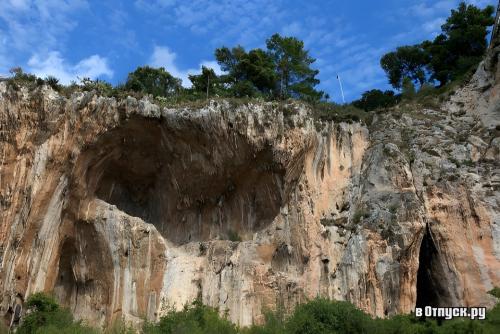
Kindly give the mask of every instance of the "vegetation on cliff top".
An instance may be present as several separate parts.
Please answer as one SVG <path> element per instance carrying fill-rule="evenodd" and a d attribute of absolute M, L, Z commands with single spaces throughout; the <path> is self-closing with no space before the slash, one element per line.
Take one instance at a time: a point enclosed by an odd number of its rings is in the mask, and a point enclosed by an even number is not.
<path fill-rule="evenodd" d="M 13 76 L 8 81 L 14 86 L 24 85 L 35 86 L 47 85 L 67 96 L 76 91 L 95 91 L 101 95 L 122 98 L 130 95 L 139 98 L 148 95 L 153 97 L 157 103 L 163 106 L 175 106 L 190 103 L 198 104 L 210 98 L 257 98 L 268 100 L 298 99 L 312 104 L 316 116 L 324 120 L 347 121 L 368 121 L 371 117 L 361 111 L 385 110 L 403 102 L 422 102 L 427 107 L 436 107 L 450 92 L 469 78 L 486 51 L 488 29 L 494 22 L 492 5 L 481 9 L 473 5 L 463 2 L 450 14 L 442 28 L 442 32 L 432 41 L 425 41 L 416 45 L 402 46 L 382 57 L 380 63 L 387 75 L 389 82 L 397 91 L 375 89 L 364 92 L 361 98 L 349 104 L 341 105 L 329 101 L 329 96 L 315 88 L 319 83 L 317 70 L 311 67 L 315 61 L 306 49 L 302 41 L 294 37 L 286 37 L 275 34 L 266 41 L 266 49 L 257 48 L 247 51 L 240 45 L 230 48 L 224 46 L 215 50 L 215 57 L 224 73 L 218 76 L 212 68 L 203 67 L 200 74 L 188 76 L 192 86 L 188 88 L 182 87 L 180 79 L 174 77 L 165 68 L 140 67 L 129 74 L 125 83 L 114 87 L 105 81 L 84 78 L 67 86 L 62 86 L 55 77 L 40 78 L 16 68 L 11 70 Z"/>
<path fill-rule="evenodd" d="M 110 334 L 130 334 L 134 333 L 155 334 L 270 334 L 288 334 L 369 333 L 373 334 L 408 333 L 498 333 L 500 329 L 500 304 L 488 312 L 485 320 L 471 320 L 467 319 L 441 320 L 417 318 L 412 315 L 401 315 L 386 319 L 375 319 L 348 303 L 318 298 L 296 307 L 292 314 L 286 316 L 281 312 L 266 312 L 264 324 L 241 328 L 233 324 L 224 316 L 220 316 L 218 311 L 197 301 L 185 306 L 182 311 L 171 310 L 156 323 L 146 322 L 140 330 L 135 330 L 121 321 L 117 321 L 106 330 L 99 330 L 86 325 L 80 321 L 76 321 L 68 310 L 59 306 L 52 297 L 41 293 L 36 293 L 29 298 L 26 304 L 28 311 L 16 333 L 27 334 L 101 333 Z"/>

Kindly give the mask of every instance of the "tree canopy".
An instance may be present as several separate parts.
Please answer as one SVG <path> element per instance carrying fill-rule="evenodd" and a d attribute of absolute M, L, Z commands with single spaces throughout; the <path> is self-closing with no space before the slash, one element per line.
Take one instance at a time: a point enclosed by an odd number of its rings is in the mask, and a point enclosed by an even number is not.
<path fill-rule="evenodd" d="M 189 75 L 188 77 L 192 84 L 192 89 L 196 92 L 204 93 L 209 94 L 221 94 L 224 88 L 222 83 L 220 79 L 216 74 L 214 70 L 205 66 L 202 66 L 202 70 L 201 74 L 195 75 Z"/>
<path fill-rule="evenodd" d="M 395 95 L 394 91 L 390 90 L 383 91 L 376 89 L 375 89 L 364 92 L 359 100 L 353 101 L 353 105 L 358 108 L 362 109 L 366 111 L 371 111 L 380 108 L 387 108 L 393 106 L 398 103 L 400 97 L 399 95 Z"/>
<path fill-rule="evenodd" d="M 462 2 L 456 10 L 452 10 L 444 25 L 442 25 L 442 33 L 435 38 L 432 42 L 426 41 L 421 44 L 429 55 L 429 70 L 431 74 L 431 78 L 439 81 L 441 86 L 449 81 L 455 79 L 466 72 L 472 67 L 477 66 L 487 48 L 487 41 L 488 27 L 494 24 L 494 6 L 488 6 L 483 9 Z"/>
<path fill-rule="evenodd" d="M 387 74 L 390 83 L 393 87 L 398 89 L 402 87 L 403 81 L 404 78 L 408 78 L 421 85 L 426 81 L 426 67 L 429 62 L 429 54 L 423 49 L 421 45 L 414 45 L 412 46 L 406 46 L 398 47 L 396 51 L 385 54 L 381 59 L 381 66 Z"/>
<path fill-rule="evenodd" d="M 274 65 L 268 53 L 261 49 L 254 49 L 247 53 L 244 48 L 239 45 L 231 49 L 224 47 L 216 49 L 215 54 L 216 59 L 222 70 L 227 73 L 221 76 L 221 81 L 225 83 L 229 90 L 231 95 L 238 97 L 248 96 L 251 97 L 261 94 L 268 95 L 272 95 L 276 80 L 276 75 L 274 71 Z"/>
<path fill-rule="evenodd" d="M 125 88 L 131 90 L 153 95 L 154 96 L 164 96 L 166 97 L 171 96 L 179 92 L 182 88 L 181 83 L 181 79 L 174 77 L 162 67 L 160 68 L 154 68 L 147 66 L 139 67 L 133 72 L 129 73 L 127 80 L 125 84 Z"/>
<path fill-rule="evenodd" d="M 450 15 L 441 27 L 442 32 L 432 41 L 425 41 L 416 45 L 399 47 L 395 50 L 384 55 L 381 59 L 381 66 L 386 73 L 390 84 L 397 89 L 402 88 L 404 79 L 408 78 L 420 86 L 427 81 L 438 81 L 440 86 L 458 78 L 479 63 L 487 47 L 487 41 L 488 27 L 494 24 L 494 9 L 491 5 L 481 9 L 471 4 L 461 2 L 457 9 L 452 10 Z"/>
<path fill-rule="evenodd" d="M 310 68 L 316 59 L 309 56 L 309 52 L 305 50 L 303 42 L 294 37 L 284 37 L 274 33 L 266 42 L 267 50 L 258 48 L 246 52 L 243 47 L 237 46 L 232 48 L 224 47 L 216 49 L 215 54 L 216 60 L 226 74 L 220 79 L 225 82 L 232 95 L 237 97 L 246 96 L 256 96 L 260 95 L 278 98 L 286 98 L 290 97 L 311 100 L 320 100 L 324 93 L 313 88 L 320 82 L 316 77 L 320 71 Z"/>
<path fill-rule="evenodd" d="M 317 100 L 323 96 L 323 92 L 317 91 L 313 88 L 320 82 L 316 77 L 320 71 L 311 68 L 311 66 L 316 60 L 309 56 L 309 52 L 305 50 L 303 42 L 294 37 L 283 37 L 278 34 L 273 34 L 266 42 L 268 51 L 274 62 L 278 79 L 278 83 L 277 94 L 282 97 L 286 97 L 303 98 Z"/>

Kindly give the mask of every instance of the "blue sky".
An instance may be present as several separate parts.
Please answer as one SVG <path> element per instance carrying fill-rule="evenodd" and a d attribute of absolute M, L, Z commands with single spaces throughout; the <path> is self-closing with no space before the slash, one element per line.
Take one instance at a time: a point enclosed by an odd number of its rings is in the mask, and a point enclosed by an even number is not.
<path fill-rule="evenodd" d="M 236 0 L 125 0 L 0 0 L 0 75 L 7 75 L 10 68 L 17 66 L 43 77 L 50 74 L 67 83 L 78 77 L 102 78 L 115 84 L 125 81 L 128 73 L 141 65 L 163 66 L 174 75 L 183 79 L 183 84 L 188 86 L 187 74 L 198 72 L 202 64 L 218 69 L 213 54 L 215 47 L 240 45 L 248 49 L 265 46 L 265 40 L 275 32 L 298 37 L 304 41 L 312 56 L 317 59 L 314 67 L 320 70 L 320 88 L 326 91 L 336 103 L 341 99 L 335 74 L 340 73 L 347 101 L 355 99 L 364 91 L 373 88 L 388 89 L 387 80 L 379 65 L 380 56 L 399 45 L 411 44 L 432 38 L 440 31 L 440 26 L 460 0 L 348 0 L 342 1 L 256 0 L 252 1 Z M 496 5 L 497 0 L 469 0 L 468 2 L 481 6 Z"/>

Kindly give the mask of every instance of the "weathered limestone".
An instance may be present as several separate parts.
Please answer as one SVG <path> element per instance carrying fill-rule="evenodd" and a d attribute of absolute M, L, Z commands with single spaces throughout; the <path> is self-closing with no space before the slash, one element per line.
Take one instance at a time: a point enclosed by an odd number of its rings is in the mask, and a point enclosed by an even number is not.
<path fill-rule="evenodd" d="M 471 82 L 440 108 L 392 111 L 376 115 L 371 125 L 318 122 L 302 104 L 253 103 L 233 106 L 227 101 L 212 101 L 204 108 L 163 109 L 145 100 L 127 99 L 120 101 L 83 92 L 66 99 L 46 87 L 32 92 L 11 89 L 4 81 L 0 85 L 0 311 L 5 313 L 18 294 L 25 298 L 34 291 L 50 291 L 79 317 L 101 326 L 121 316 L 131 322 L 158 318 L 171 307 L 179 308 L 197 298 L 228 313 L 231 320 L 244 326 L 262 320 L 262 309 L 280 306 L 289 311 L 298 303 L 317 296 L 347 300 L 379 317 L 410 311 L 418 304 L 469 306 L 491 306 L 495 299 L 485 293 L 494 286 L 500 286 L 500 161 L 498 72 L 495 61 L 489 59 Z"/>

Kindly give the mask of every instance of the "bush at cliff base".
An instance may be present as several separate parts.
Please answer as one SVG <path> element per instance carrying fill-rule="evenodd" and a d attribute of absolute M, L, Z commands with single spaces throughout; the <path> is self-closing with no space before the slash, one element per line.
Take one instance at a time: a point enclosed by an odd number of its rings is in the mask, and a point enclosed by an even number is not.
<path fill-rule="evenodd" d="M 280 311 L 266 312 L 264 325 L 256 325 L 246 328 L 239 328 L 230 322 L 225 315 L 221 316 L 216 309 L 206 306 L 198 301 L 184 307 L 182 311 L 171 310 L 156 323 L 145 323 L 139 333 L 150 334 L 252 334 L 313 334 L 348 333 L 390 334 L 433 333 L 445 334 L 450 333 L 500 333 L 500 304 L 488 312 L 485 320 L 458 319 L 443 321 L 439 323 L 435 320 L 417 318 L 411 315 L 400 315 L 385 319 L 374 319 L 349 303 L 318 298 L 307 303 L 298 305 L 292 314 L 287 317 Z M 26 305 L 27 311 L 16 333 L 25 334 L 31 334 L 102 333 L 102 331 L 90 327 L 75 319 L 67 309 L 60 307 L 52 297 L 37 292 L 29 298 Z M 135 332 L 129 327 L 123 324 L 119 326 L 112 326 L 103 333 L 112 334 L 127 334 Z"/>
<path fill-rule="evenodd" d="M 50 334 L 55 333 L 68 334 L 72 333 L 77 334 L 82 333 L 97 333 L 96 330 L 83 324 L 79 321 L 75 321 L 70 311 L 59 306 L 53 297 L 40 293 L 35 293 L 28 298 L 26 306 L 28 311 L 22 320 L 22 323 L 15 333 L 18 334 Z"/>
<path fill-rule="evenodd" d="M 144 327 L 144 333 L 153 334 L 173 333 L 186 334 L 227 334 L 238 333 L 237 327 L 224 317 L 219 316 L 219 313 L 214 309 L 204 305 L 200 301 L 195 301 L 192 305 L 184 307 L 183 311 L 178 312 L 171 310 L 166 316 L 162 317 L 157 324 L 146 323 Z"/>

